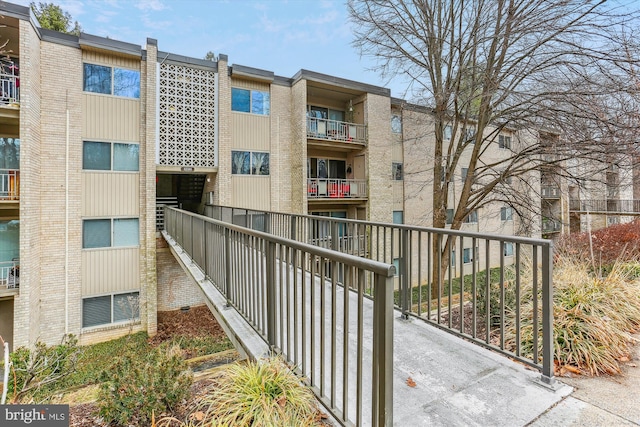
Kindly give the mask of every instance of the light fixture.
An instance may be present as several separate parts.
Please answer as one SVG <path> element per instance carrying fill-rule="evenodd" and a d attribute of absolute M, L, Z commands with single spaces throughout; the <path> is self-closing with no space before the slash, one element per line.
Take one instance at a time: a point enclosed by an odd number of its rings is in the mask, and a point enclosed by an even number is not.
<path fill-rule="evenodd" d="M 350 100 L 349 103 L 348 111 L 351 112 L 353 112 L 353 107 L 352 100 Z"/>

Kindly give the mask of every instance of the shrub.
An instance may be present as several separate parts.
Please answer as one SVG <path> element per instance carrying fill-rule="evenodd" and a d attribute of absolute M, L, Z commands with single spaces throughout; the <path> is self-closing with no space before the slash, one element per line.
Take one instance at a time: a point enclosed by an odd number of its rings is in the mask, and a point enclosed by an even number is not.
<path fill-rule="evenodd" d="M 100 415 L 110 422 L 115 422 L 124 425 L 149 425 L 153 413 L 159 414 L 171 409 L 179 402 L 187 396 L 192 380 L 192 375 L 182 357 L 178 347 L 161 346 L 150 351 L 145 355 L 128 353 L 118 358 L 111 368 L 101 374 L 101 382 L 99 395 Z"/>
<path fill-rule="evenodd" d="M 636 278 L 640 263 L 614 263 L 608 276 L 602 277 L 592 270 L 587 261 L 565 255 L 556 259 L 554 266 L 554 355 L 560 365 L 569 365 L 577 367 L 583 372 L 593 375 L 620 373 L 619 360 L 629 354 L 629 345 L 632 339 L 630 334 L 640 329 L 640 284 Z M 521 312 L 522 353 L 531 358 L 533 354 L 533 316 L 532 289 L 529 285 L 523 291 L 523 304 Z M 507 344 L 515 348 L 515 315 L 511 312 L 507 320 Z M 539 335 L 543 336 L 540 324 Z M 539 311 L 538 318 L 542 318 Z"/>
<path fill-rule="evenodd" d="M 260 362 L 238 363 L 231 365 L 221 378 L 218 386 L 200 402 L 195 412 L 199 416 L 192 417 L 192 425 L 201 426 L 213 425 L 246 427 L 295 426 L 308 426 L 321 425 L 318 419 L 318 412 L 314 395 L 287 366 L 280 358 L 272 358 Z"/>
<path fill-rule="evenodd" d="M 80 350 L 77 345 L 77 338 L 72 335 L 65 335 L 59 345 L 48 346 L 41 342 L 37 342 L 33 350 L 23 347 L 17 349 L 10 355 L 13 380 L 9 380 L 8 393 L 14 403 L 24 401 L 42 403 L 47 401 L 51 396 L 53 388 L 74 372 Z"/>

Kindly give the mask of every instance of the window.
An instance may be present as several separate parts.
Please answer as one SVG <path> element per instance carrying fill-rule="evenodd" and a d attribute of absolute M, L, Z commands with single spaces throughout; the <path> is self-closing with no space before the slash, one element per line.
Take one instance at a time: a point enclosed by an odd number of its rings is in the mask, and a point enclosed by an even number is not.
<path fill-rule="evenodd" d="M 511 137 L 509 136 L 499 135 L 499 148 L 504 149 L 511 149 Z"/>
<path fill-rule="evenodd" d="M 139 292 L 130 292 L 126 293 L 86 298 L 83 299 L 82 313 L 83 311 L 82 326 L 84 328 L 119 322 L 139 320 Z"/>
<path fill-rule="evenodd" d="M 450 262 L 451 266 L 455 267 L 455 258 L 456 260 L 455 254 L 456 254 L 455 250 L 452 250 L 451 253 L 451 257 Z"/>
<path fill-rule="evenodd" d="M 270 96 L 269 92 L 236 88 L 232 88 L 231 96 L 232 94 L 231 107 L 232 111 L 242 112 L 260 115 L 270 115 Z"/>
<path fill-rule="evenodd" d="M 502 207 L 500 213 L 502 222 L 503 221 L 512 221 L 513 219 L 513 209 L 510 207 Z"/>
<path fill-rule="evenodd" d="M 243 175 L 270 175 L 269 157 L 270 157 L 269 153 L 261 152 L 239 151 L 232 151 L 232 174 Z"/>
<path fill-rule="evenodd" d="M 393 223 L 396 224 L 403 224 L 404 222 L 403 215 L 403 211 L 393 211 Z"/>
<path fill-rule="evenodd" d="M 505 257 L 508 256 L 513 256 L 514 252 L 514 244 L 510 242 L 505 242 L 503 248 L 503 254 Z"/>
<path fill-rule="evenodd" d="M 444 140 L 451 140 L 452 136 L 452 127 L 451 125 L 447 125 L 444 127 L 444 131 L 443 134 Z"/>
<path fill-rule="evenodd" d="M 402 120 L 400 116 L 398 115 L 393 115 L 391 119 L 391 127 L 392 133 L 402 133 Z"/>
<path fill-rule="evenodd" d="M 464 223 L 477 223 L 478 221 L 478 217 L 477 210 L 474 210 L 465 218 Z"/>
<path fill-rule="evenodd" d="M 470 263 L 473 261 L 473 253 L 472 248 L 467 248 L 463 249 L 463 261 L 465 264 Z"/>
<path fill-rule="evenodd" d="M 403 180 L 403 164 L 401 163 L 394 163 L 396 162 L 392 163 L 392 179 L 395 180 Z"/>
<path fill-rule="evenodd" d="M 140 99 L 140 73 L 139 71 L 85 63 L 84 68 L 83 91 L 88 92 L 111 95 L 130 98 Z"/>
<path fill-rule="evenodd" d="M 464 183 L 466 180 L 468 172 L 468 168 L 461 168 L 461 174 L 462 182 Z"/>
<path fill-rule="evenodd" d="M 139 144 L 134 144 L 85 141 L 83 143 L 83 170 L 128 171 L 139 171 Z"/>
<path fill-rule="evenodd" d="M 86 249 L 112 247 L 139 246 L 139 222 L 138 218 L 119 218 L 117 219 L 89 219 L 83 220 L 83 248 Z"/>
<path fill-rule="evenodd" d="M 446 212 L 446 224 L 452 224 L 453 221 L 454 211 L 453 209 L 447 209 Z"/>
<path fill-rule="evenodd" d="M 476 132 L 474 128 L 465 128 L 464 130 L 465 134 L 466 142 L 471 144 L 475 144 L 476 134 Z"/>

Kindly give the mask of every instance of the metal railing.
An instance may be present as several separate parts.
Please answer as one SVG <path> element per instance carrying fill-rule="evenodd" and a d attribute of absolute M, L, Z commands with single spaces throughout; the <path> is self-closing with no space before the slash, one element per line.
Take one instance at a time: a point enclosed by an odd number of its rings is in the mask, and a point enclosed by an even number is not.
<path fill-rule="evenodd" d="M 557 186 L 542 185 L 541 190 L 541 194 L 543 198 L 559 198 L 560 196 L 560 188 Z"/>
<path fill-rule="evenodd" d="M 320 244 L 345 253 L 354 253 L 350 242 L 356 242 L 362 255 L 373 260 L 395 265 L 398 272 L 394 280 L 395 288 L 394 301 L 405 317 L 414 317 L 483 346 L 499 352 L 540 370 L 544 382 L 553 383 L 553 327 L 552 244 L 550 240 L 476 233 L 433 228 L 325 217 L 271 212 L 207 205 L 205 215 L 225 221 L 252 226 L 254 218 L 259 218 L 263 230 L 278 236 L 303 242 Z"/>
<path fill-rule="evenodd" d="M 19 200 L 20 190 L 20 170 L 4 169 L 0 169 L 0 200 Z"/>
<path fill-rule="evenodd" d="M 331 141 L 340 141 L 348 143 L 362 144 L 366 144 L 367 140 L 367 125 L 317 118 L 307 117 L 307 137 Z"/>
<path fill-rule="evenodd" d="M 562 227 L 562 223 L 559 221 L 551 219 L 543 219 L 542 224 L 542 232 L 544 233 L 557 232 L 561 231 Z"/>
<path fill-rule="evenodd" d="M 165 230 L 185 251 L 228 301 L 263 338 L 275 352 L 281 353 L 303 375 L 309 379 L 310 386 L 326 409 L 343 425 L 362 425 L 364 407 L 372 407 L 371 424 L 375 426 L 391 426 L 393 418 L 393 266 L 280 237 L 245 227 L 260 227 L 266 215 L 246 213 L 242 221 L 230 211 L 220 215 L 224 218 L 244 222 L 241 226 L 164 206 Z M 372 291 L 373 301 L 365 297 L 366 291 Z M 344 292 L 345 286 L 353 292 Z"/>
<path fill-rule="evenodd" d="M 636 214 L 640 213 L 640 200 L 633 200 L 570 200 L 570 211 L 594 212 L 623 213 Z"/>
<path fill-rule="evenodd" d="M 342 179 L 331 179 L 309 178 L 307 181 L 307 196 L 309 199 L 326 198 L 363 198 L 367 197 L 367 185 L 366 180 Z"/>
<path fill-rule="evenodd" d="M 20 273 L 19 261 L 15 260 L 16 261 L 8 261 L 0 262 L 0 288 L 10 289 L 14 289 L 19 287 L 20 279 Z"/>
<path fill-rule="evenodd" d="M 2 73 L 0 76 L 0 103 L 7 103 L 11 104 L 15 103 L 19 103 L 20 99 L 19 92 L 19 77 L 10 74 L 6 74 Z"/>

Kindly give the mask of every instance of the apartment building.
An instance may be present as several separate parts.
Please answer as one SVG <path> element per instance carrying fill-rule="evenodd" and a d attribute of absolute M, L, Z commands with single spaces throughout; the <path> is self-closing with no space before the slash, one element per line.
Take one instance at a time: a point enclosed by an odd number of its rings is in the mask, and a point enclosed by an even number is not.
<path fill-rule="evenodd" d="M 39 28 L 28 8 L 3 2 L 0 9 L 5 27 L 0 29 L 0 41 L 9 40 L 1 74 L 0 113 L 0 283 L 0 334 L 17 348 L 41 341 L 53 344 L 69 333 L 78 335 L 82 344 L 106 340 L 139 329 L 155 334 L 157 311 L 198 303 L 202 297 L 194 286 L 171 272 L 171 256 L 158 237 L 158 205 L 171 204 L 200 213 L 205 202 L 244 208 L 430 226 L 433 172 L 429 151 L 433 141 L 433 119 L 429 111 L 391 97 L 388 89 L 300 69 L 293 77 L 280 77 L 269 71 L 230 63 L 227 54 L 212 62 L 161 51 L 156 40 L 148 38 L 144 46 L 89 35 L 71 36 Z M 465 230 L 514 234 L 521 233 L 520 220 L 507 205 L 496 202 L 469 216 Z M 519 130 L 505 130 L 488 156 L 502 156 L 507 143 L 524 144 L 535 135 Z M 478 249 L 461 248 L 460 255 L 470 266 Z M 452 191 L 460 188 L 466 171 L 460 170 Z M 322 239 L 322 229 L 309 239 Z M 539 174 L 529 181 L 541 183 Z M 539 183 L 526 187 L 539 191 Z"/>

